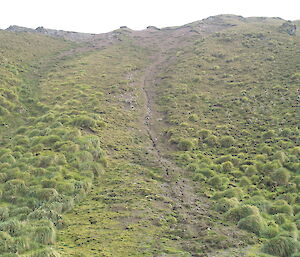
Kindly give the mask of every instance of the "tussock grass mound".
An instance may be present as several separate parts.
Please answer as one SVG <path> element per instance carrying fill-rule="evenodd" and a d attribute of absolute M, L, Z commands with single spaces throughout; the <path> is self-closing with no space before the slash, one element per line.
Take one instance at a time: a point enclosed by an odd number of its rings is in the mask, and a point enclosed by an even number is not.
<path fill-rule="evenodd" d="M 235 198 L 224 198 L 217 201 L 214 207 L 217 211 L 224 213 L 228 211 L 233 208 L 237 207 L 239 204 L 238 200 Z"/>
<path fill-rule="evenodd" d="M 257 207 L 249 205 L 240 205 L 229 210 L 226 214 L 227 219 L 237 222 L 244 218 L 245 218 L 251 215 L 258 216 L 260 216 L 260 213 Z"/>
<path fill-rule="evenodd" d="M 34 240 L 39 243 L 46 245 L 51 245 L 55 243 L 56 239 L 56 232 L 53 223 L 52 223 L 47 220 L 41 220 L 40 222 L 36 224 L 36 227 L 34 231 Z"/>
<path fill-rule="evenodd" d="M 263 246 L 262 251 L 268 254 L 281 257 L 290 257 L 294 254 L 299 250 L 299 242 L 292 238 L 290 237 L 278 236 L 276 237 L 271 239 L 266 243 Z"/>
<path fill-rule="evenodd" d="M 9 233 L 1 231 L 0 232 L 0 252 L 2 253 L 9 252 L 13 252 L 15 251 L 14 238 L 9 235 Z"/>
<path fill-rule="evenodd" d="M 265 223 L 263 219 L 260 215 L 250 215 L 246 217 L 241 219 L 238 223 L 237 226 L 242 229 L 251 232 L 255 233 L 257 235 L 261 235 L 261 234 L 265 227 Z"/>

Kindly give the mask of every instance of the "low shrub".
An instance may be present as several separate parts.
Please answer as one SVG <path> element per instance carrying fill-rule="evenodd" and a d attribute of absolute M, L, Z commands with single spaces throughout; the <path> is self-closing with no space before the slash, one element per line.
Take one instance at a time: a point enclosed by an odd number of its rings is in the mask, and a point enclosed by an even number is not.
<path fill-rule="evenodd" d="M 95 177 L 99 177 L 102 173 L 103 175 L 104 170 L 103 166 L 101 164 L 94 162 L 92 166 L 92 170 L 94 174 Z"/>
<path fill-rule="evenodd" d="M 13 164 L 17 161 L 15 159 L 11 154 L 7 153 L 3 155 L 0 157 L 0 163 L 3 162 L 1 163 L 6 163 Z"/>
<path fill-rule="evenodd" d="M 289 204 L 292 205 L 294 205 L 292 208 L 296 210 L 296 208 L 294 208 L 295 207 L 297 207 L 293 204 L 295 204 L 296 199 L 297 197 L 297 193 L 284 193 L 286 194 L 282 194 L 277 197 L 276 200 L 283 200 Z"/>
<path fill-rule="evenodd" d="M 264 144 L 259 148 L 259 152 L 263 154 L 270 155 L 272 154 L 272 148 L 269 146 Z"/>
<path fill-rule="evenodd" d="M 40 156 L 37 160 L 37 164 L 36 164 L 37 166 L 42 168 L 46 168 L 54 164 L 55 160 L 54 156 L 52 155 L 43 155 L 45 156 Z"/>
<path fill-rule="evenodd" d="M 75 191 L 75 188 L 73 183 L 72 183 L 61 181 L 62 182 L 57 182 L 56 186 L 55 187 L 56 190 L 60 193 L 66 195 L 73 195 Z"/>
<path fill-rule="evenodd" d="M 14 144 L 17 145 L 23 145 L 28 146 L 29 144 L 29 138 L 27 136 L 19 135 L 20 136 L 16 136 L 14 140 Z"/>
<path fill-rule="evenodd" d="M 300 204 L 294 204 L 293 207 L 293 212 L 295 216 L 297 214 L 300 213 Z"/>
<path fill-rule="evenodd" d="M 93 160 L 93 156 L 90 152 L 86 151 L 80 151 L 76 153 L 75 152 L 74 156 L 76 160 L 76 161 L 81 162 L 92 162 Z"/>
<path fill-rule="evenodd" d="M 59 136 L 55 135 L 48 135 L 50 136 L 45 136 L 41 138 L 40 143 L 41 143 L 47 146 L 51 146 L 55 144 L 55 143 L 60 141 L 61 138 Z"/>
<path fill-rule="evenodd" d="M 216 159 L 215 162 L 217 164 L 221 164 L 227 161 L 232 161 L 233 159 L 234 158 L 230 155 L 225 155 L 223 156 L 222 156 Z"/>
<path fill-rule="evenodd" d="M 68 196 L 64 197 L 61 199 L 60 200 L 61 204 L 62 202 L 62 212 L 66 212 L 71 210 L 72 209 L 73 209 L 75 202 L 74 204 L 74 199 L 71 197 L 66 197 Z"/>
<path fill-rule="evenodd" d="M 32 211 L 29 207 L 25 206 L 24 207 L 20 207 L 14 208 L 10 210 L 10 213 L 12 217 L 15 217 L 20 220 L 24 220 L 26 219 L 28 214 Z"/>
<path fill-rule="evenodd" d="M 281 164 L 285 164 L 284 163 L 289 160 L 288 159 L 287 155 L 283 152 L 282 151 L 275 153 L 274 158 L 274 159 L 279 160 Z"/>
<path fill-rule="evenodd" d="M 297 156 L 300 156 L 300 146 L 296 146 L 298 147 L 293 147 L 295 148 L 291 149 L 291 153 Z"/>
<path fill-rule="evenodd" d="M 294 177 L 294 180 L 293 180 L 299 190 L 300 188 L 300 175 L 298 175 Z"/>

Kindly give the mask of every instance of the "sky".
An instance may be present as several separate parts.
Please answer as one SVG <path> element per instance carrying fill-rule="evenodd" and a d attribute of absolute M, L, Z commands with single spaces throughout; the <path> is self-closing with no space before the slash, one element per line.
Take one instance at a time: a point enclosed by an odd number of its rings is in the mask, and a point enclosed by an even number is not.
<path fill-rule="evenodd" d="M 0 28 L 4 29 L 11 25 L 17 25 L 32 28 L 43 26 L 47 28 L 92 33 L 102 33 L 111 31 L 122 26 L 126 26 L 132 29 L 141 30 L 150 25 L 155 26 L 160 28 L 164 27 L 181 25 L 215 15 L 222 14 L 232 14 L 241 15 L 245 17 L 255 16 L 278 17 L 288 20 L 293 20 L 300 19 L 300 0 L 196 0 L 147 0 L 54 0 L 2 0 L 0 6 Z"/>

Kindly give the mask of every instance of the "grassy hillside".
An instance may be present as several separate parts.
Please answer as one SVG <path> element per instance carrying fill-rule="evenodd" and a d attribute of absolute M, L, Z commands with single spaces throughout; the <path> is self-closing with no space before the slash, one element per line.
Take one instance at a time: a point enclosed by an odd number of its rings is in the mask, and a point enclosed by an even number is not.
<path fill-rule="evenodd" d="M 56 228 L 64 227 L 64 221 L 61 214 L 69 210 L 83 197 L 90 187 L 92 180 L 90 172 L 83 166 L 90 164 L 95 171 L 102 170 L 103 152 L 100 147 L 98 137 L 82 134 L 75 118 L 71 120 L 66 120 L 50 106 L 42 102 L 42 94 L 40 90 L 41 79 L 49 72 L 50 67 L 59 62 L 61 53 L 69 50 L 74 46 L 68 42 L 34 34 L 23 33 L 19 34 L 1 32 L 1 50 L 3 54 L 1 61 L 1 146 L 0 154 L 1 184 L 0 188 L 1 194 L 0 216 L 1 222 L 1 236 L 0 251 L 3 256 L 19 256 L 55 242 L 56 238 Z M 31 256 L 45 256 L 34 252 Z"/>
<path fill-rule="evenodd" d="M 156 95 L 157 109 L 162 117 L 160 130 L 163 135 L 161 139 L 162 145 L 170 144 L 168 151 L 170 156 L 180 165 L 191 171 L 191 177 L 197 183 L 198 192 L 214 200 L 214 209 L 224 214 L 223 218 L 244 229 L 257 235 L 264 244 L 263 251 L 278 256 L 290 256 L 296 247 L 299 234 L 299 142 L 299 70 L 300 64 L 299 37 L 280 30 L 282 21 L 268 19 L 263 22 L 259 19 L 246 20 L 231 28 L 204 38 L 200 37 L 191 46 L 178 50 L 176 57 L 169 66 L 160 71 L 157 86 L 151 91 Z M 231 18 L 223 17 L 223 22 L 232 22 Z M 279 248 L 278 242 L 282 243 Z"/>
<path fill-rule="evenodd" d="M 134 31 L 124 28 L 102 35 L 86 35 L 86 42 L 51 37 L 35 32 L 14 32 L 0 31 L 1 70 L 0 135 L 0 256 L 88 256 L 265 256 L 296 257 L 299 250 L 300 200 L 299 196 L 300 178 L 299 86 L 300 78 L 300 37 L 295 33 L 293 24 L 277 18 L 245 18 L 237 16 L 225 15 L 212 17 L 180 27 L 160 29 L 151 27 L 143 31 Z"/>

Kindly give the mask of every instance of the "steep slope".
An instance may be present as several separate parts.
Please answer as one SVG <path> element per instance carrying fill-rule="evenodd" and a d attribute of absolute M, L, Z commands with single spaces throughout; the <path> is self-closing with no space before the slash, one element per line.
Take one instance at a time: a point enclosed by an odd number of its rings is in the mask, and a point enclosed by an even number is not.
<path fill-rule="evenodd" d="M 74 205 L 74 201 L 78 201 L 84 196 L 92 181 L 91 175 L 86 169 L 82 163 L 83 156 L 94 162 L 90 164 L 94 170 L 103 169 L 101 163 L 103 154 L 96 137 L 82 135 L 78 127 L 78 119 L 64 119 L 47 103 L 42 101 L 43 96 L 40 89 L 41 80 L 75 45 L 65 41 L 35 34 L 20 34 L 1 32 L 1 49 L 3 53 L 1 61 L 1 116 L 2 122 L 1 131 L 0 172 L 1 182 L 0 189 L 1 200 L 0 211 L 1 215 L 0 234 L 1 239 L 0 248 L 1 256 L 17 256 L 32 253 L 32 257 L 40 254 L 35 251 L 55 242 L 56 238 L 56 228 L 64 226 L 61 214 L 71 209 Z M 70 154 L 70 142 L 76 151 L 76 155 Z M 82 169 L 85 173 L 79 173 Z"/>
<path fill-rule="evenodd" d="M 107 121 L 107 126 L 101 129 L 101 142 L 109 154 L 109 168 L 101 177 L 92 191 L 92 196 L 77 207 L 74 212 L 67 216 L 71 223 L 67 230 L 61 230 L 59 234 L 62 241 L 59 245 L 60 253 L 71 256 L 80 253 L 89 256 L 149 256 L 165 254 L 171 256 L 188 256 L 208 250 L 216 243 L 209 238 L 204 238 L 198 242 L 200 236 L 207 236 L 205 232 L 212 220 L 216 221 L 218 217 L 208 210 L 206 199 L 197 198 L 185 182 L 179 168 L 171 177 L 166 169 L 169 164 L 167 160 L 163 160 L 158 151 L 153 144 L 153 136 L 148 125 L 147 109 L 150 108 L 144 91 L 145 81 L 150 82 L 154 75 L 149 70 L 154 69 L 152 61 L 147 50 L 132 44 L 131 39 L 124 37 L 120 43 L 101 52 L 96 52 L 76 61 L 84 64 L 76 68 L 74 63 L 65 66 L 71 66 L 75 69 L 64 70 L 64 74 L 78 74 L 80 69 L 84 75 L 75 83 L 88 82 L 95 85 L 93 91 L 100 90 L 104 95 L 96 101 L 88 100 L 82 107 L 90 111 L 100 109 L 103 120 Z M 223 228 L 224 232 L 251 242 L 252 236 L 235 230 Z M 232 239 L 228 236 L 223 236 L 224 244 L 237 246 L 240 242 L 236 239 Z M 61 79 L 66 80 L 67 75 L 63 75 Z M 140 60 L 137 64 L 136 57 Z M 47 84 L 46 89 L 51 88 Z M 104 72 L 105 76 L 99 75 Z M 71 92 L 64 95 L 69 96 Z"/>
<path fill-rule="evenodd" d="M 1 110 L 2 118 L 4 123 L 15 122 L 18 116 L 26 116 L 28 111 L 25 106 L 30 101 L 29 97 L 33 98 L 34 91 L 32 93 L 33 85 L 31 88 L 30 83 L 34 83 L 36 84 L 41 66 L 48 62 L 48 59 L 60 52 L 71 47 L 71 44 L 63 41 L 41 36 L 37 34 L 21 34 L 9 33 L 4 31 L 0 31 L 1 53 L 1 78 L 2 96 L 7 99 L 2 99 Z M 5 118 L 11 113 L 10 119 Z M 9 101 L 13 101 L 10 104 Z M 17 107 L 12 105 L 18 105 Z M 15 107 L 16 109 L 11 109 Z"/>
<path fill-rule="evenodd" d="M 43 29 L 30 30 L 12 26 L 9 32 L 1 31 L 0 49 L 4 54 L 1 71 L 3 120 L 0 158 L 1 168 L 0 242 L 0 252 L 5 256 L 249 256 L 268 256 L 259 253 L 264 243 L 263 251 L 276 256 L 291 256 L 297 249 L 299 222 L 299 89 L 299 36 L 295 35 L 294 25 L 279 18 L 247 18 L 231 15 L 220 15 L 179 27 L 159 29 L 150 27 L 142 31 L 133 31 L 125 27 L 110 33 L 96 35 Z"/>
<path fill-rule="evenodd" d="M 199 193 L 215 200 L 215 209 L 224 213 L 224 218 L 241 228 L 254 233 L 264 240 L 270 238 L 263 248 L 265 252 L 281 256 L 289 256 L 296 248 L 298 233 L 297 228 L 298 218 L 299 140 L 299 82 L 297 75 L 299 68 L 299 37 L 293 34 L 289 28 L 294 26 L 277 19 L 252 18 L 244 20 L 231 28 L 204 38 L 199 37 L 192 46 L 186 47 L 177 52 L 173 51 L 174 61 L 158 75 L 156 86 L 149 90 L 157 104 L 157 121 L 154 126 L 159 133 L 158 142 L 178 164 L 188 169 L 193 173 L 192 178 L 196 182 Z M 283 246 L 276 248 L 276 242 L 288 240 L 292 246 L 289 251 Z M 223 23 L 232 22 L 232 16 L 218 16 L 215 20 L 223 19 Z M 252 215 L 240 215 L 247 209 Z M 279 221 L 279 217 L 285 220 Z M 234 253 L 228 253 L 231 257 Z"/>

